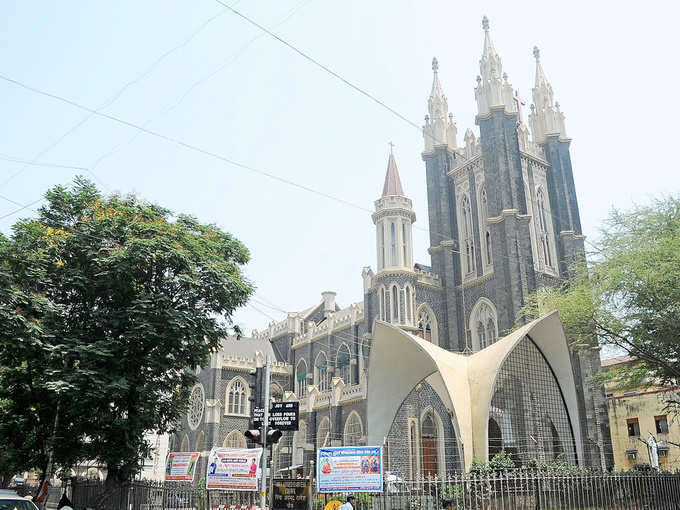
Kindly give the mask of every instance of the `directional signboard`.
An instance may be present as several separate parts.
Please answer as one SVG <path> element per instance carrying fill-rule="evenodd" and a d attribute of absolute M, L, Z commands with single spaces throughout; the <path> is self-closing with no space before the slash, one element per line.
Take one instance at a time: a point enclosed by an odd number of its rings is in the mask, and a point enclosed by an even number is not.
<path fill-rule="evenodd" d="M 299 409 L 299 402 L 276 402 L 271 405 L 269 416 L 269 427 L 278 429 L 284 431 L 298 431 Z M 253 426 L 261 429 L 264 412 L 264 408 L 254 408 L 253 413 Z"/>

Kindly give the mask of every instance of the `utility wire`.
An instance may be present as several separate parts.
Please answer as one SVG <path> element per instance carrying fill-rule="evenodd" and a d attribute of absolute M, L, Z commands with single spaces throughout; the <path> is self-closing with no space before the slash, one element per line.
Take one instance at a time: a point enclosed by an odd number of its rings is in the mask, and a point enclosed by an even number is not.
<path fill-rule="evenodd" d="M 230 6 L 221 0 L 215 0 L 215 1 L 260 30 L 267 34 L 281 43 L 313 64 L 331 75 L 340 81 L 390 112 L 397 117 L 420 131 L 422 127 L 412 121 L 384 102 L 342 76 L 327 66 L 323 64 L 273 32 L 246 15 Z"/>
<path fill-rule="evenodd" d="M 97 110 L 103 110 L 118 100 L 127 89 L 143 80 L 147 76 L 164 60 L 173 53 L 177 51 L 188 44 L 213 21 L 228 11 L 224 9 L 206 20 L 182 42 L 166 51 L 155 60 L 141 73 L 136 77 L 124 84 L 110 99 L 100 106 Z M 55 147 L 68 136 L 92 118 L 95 115 L 92 112 L 72 126 L 53 142 L 35 155 L 33 160 L 41 157 Z M 0 187 L 5 185 L 24 171 L 29 163 L 25 163 L 25 165 L 0 183 Z M 89 169 L 84 169 L 91 173 L 106 189 L 106 185 Z M 237 0 L 231 5 L 235 5 L 241 0 Z"/>

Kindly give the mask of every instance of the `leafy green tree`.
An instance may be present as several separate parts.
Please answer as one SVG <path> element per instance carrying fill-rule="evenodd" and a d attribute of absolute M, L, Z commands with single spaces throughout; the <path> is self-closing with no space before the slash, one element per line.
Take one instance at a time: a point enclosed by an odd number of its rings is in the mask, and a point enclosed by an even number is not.
<path fill-rule="evenodd" d="M 675 387 L 680 377 L 680 254 L 680 199 L 671 197 L 643 206 L 637 206 L 626 212 L 613 211 L 602 227 L 599 241 L 590 266 L 578 265 L 573 268 L 573 278 L 557 288 L 542 289 L 533 295 L 522 311 L 521 321 L 534 318 L 541 314 L 555 309 L 559 310 L 568 338 L 572 339 L 575 347 L 600 343 L 618 348 L 637 358 L 640 363 L 602 376 L 600 383 L 605 377 L 617 378 L 625 383 L 636 384 L 646 377 L 653 377 L 656 383 Z M 680 401 L 676 393 L 671 393 L 667 401 L 671 409 L 680 411 Z"/>
<path fill-rule="evenodd" d="M 23 220 L 14 225 L 11 237 L 0 242 L 0 321 L 0 386 L 15 385 L 21 409 L 11 408 L 5 387 L 0 394 L 0 417 L 13 415 L 15 421 L 24 420 L 23 433 L 35 436 L 28 446 L 35 455 L 28 463 L 37 468 L 46 468 L 46 452 L 52 450 L 56 464 L 67 467 L 80 458 L 97 459 L 107 467 L 109 481 L 130 480 L 152 447 L 143 439 L 146 432 L 172 430 L 186 408 L 189 393 L 195 380 L 188 369 L 204 364 L 234 328 L 230 320 L 235 309 L 245 304 L 253 289 L 241 271 L 250 253 L 238 240 L 217 228 L 130 196 L 102 196 L 90 182 L 79 178 L 71 188 L 55 187 L 46 194 L 47 202 L 35 219 Z M 0 444 L 12 439 L 9 428 L 0 426 Z M 13 466 L 13 455 L 0 458 Z"/>

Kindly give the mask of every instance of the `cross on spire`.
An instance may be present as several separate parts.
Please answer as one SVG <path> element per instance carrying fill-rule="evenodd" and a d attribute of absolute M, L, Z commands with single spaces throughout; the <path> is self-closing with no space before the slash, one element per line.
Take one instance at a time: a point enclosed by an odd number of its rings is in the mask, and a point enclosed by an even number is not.
<path fill-rule="evenodd" d="M 518 113 L 518 124 L 522 122 L 522 118 L 521 107 L 527 104 L 526 103 L 520 96 L 519 93 L 516 89 L 513 94 L 513 99 L 516 104 Z"/>
<path fill-rule="evenodd" d="M 390 145 L 390 154 L 393 154 L 393 149 L 395 145 L 391 140 L 390 142 L 388 142 L 389 147 Z"/>

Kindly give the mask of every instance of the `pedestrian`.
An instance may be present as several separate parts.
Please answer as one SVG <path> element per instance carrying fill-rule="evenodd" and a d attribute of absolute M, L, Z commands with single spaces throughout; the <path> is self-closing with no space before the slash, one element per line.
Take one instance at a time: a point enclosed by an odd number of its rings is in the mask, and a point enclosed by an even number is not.
<path fill-rule="evenodd" d="M 442 501 L 442 510 L 452 510 L 452 501 L 447 499 L 446 499 Z"/>
<path fill-rule="evenodd" d="M 71 508 L 71 510 L 73 505 L 72 504 L 65 492 L 64 492 L 57 506 L 57 510 L 61 510 L 63 508 Z"/>
<path fill-rule="evenodd" d="M 338 508 L 338 510 L 354 510 L 355 508 L 355 496 L 351 494 L 349 495 L 348 495 L 346 499 L 346 503 L 345 503 Z"/>

